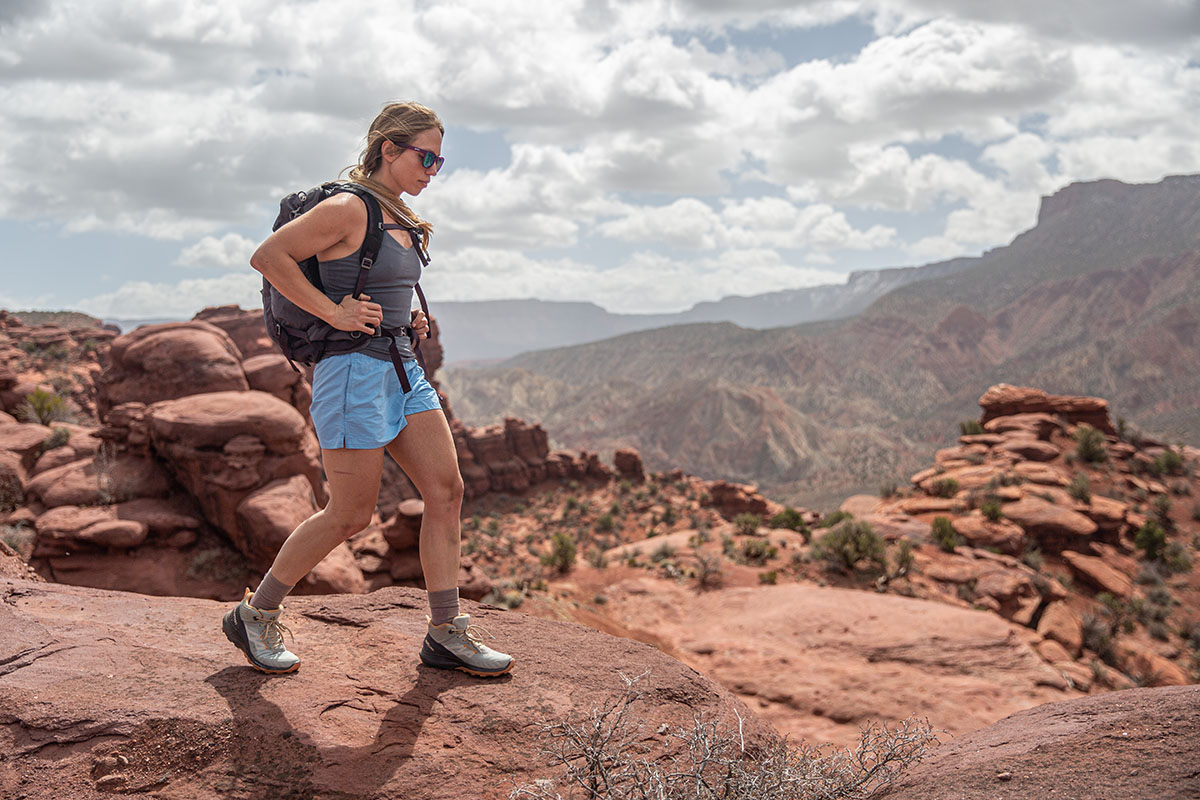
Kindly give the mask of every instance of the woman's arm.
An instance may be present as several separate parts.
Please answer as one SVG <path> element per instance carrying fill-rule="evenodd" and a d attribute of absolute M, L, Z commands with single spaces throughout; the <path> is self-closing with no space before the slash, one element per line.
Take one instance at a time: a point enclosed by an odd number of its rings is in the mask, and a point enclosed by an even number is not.
<path fill-rule="evenodd" d="M 262 274 L 279 292 L 298 306 L 340 330 L 373 333 L 373 327 L 382 324 L 382 308 L 365 294 L 356 299 L 348 295 L 336 304 L 309 282 L 299 267 L 299 262 L 316 254 L 326 260 L 341 257 L 357 250 L 365 232 L 367 217 L 364 204 L 351 194 L 339 194 L 324 201 L 271 234 L 251 256 L 250 265 Z"/>

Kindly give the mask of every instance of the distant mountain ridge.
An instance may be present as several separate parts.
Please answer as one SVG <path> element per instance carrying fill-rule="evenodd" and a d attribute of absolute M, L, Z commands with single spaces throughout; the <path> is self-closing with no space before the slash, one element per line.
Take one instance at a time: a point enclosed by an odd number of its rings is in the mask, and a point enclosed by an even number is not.
<path fill-rule="evenodd" d="M 754 481 L 779 497 L 810 504 L 877 487 L 928 461 L 931 447 L 959 420 L 969 418 L 981 389 L 998 382 L 1044 386 L 1051 392 L 1109 397 L 1117 413 L 1154 432 L 1195 442 L 1200 431 L 1200 176 L 1182 176 L 1143 186 L 1104 181 L 1071 185 L 1043 201 L 1038 226 L 975 260 L 975 267 L 897 287 L 854 318 L 753 331 L 727 323 L 678 326 L 572 347 L 524 354 L 488 370 L 450 370 L 447 379 L 459 415 L 478 424 L 510 414 L 539 420 L 562 445 L 605 451 L 623 445 L 637 446 L 651 469 L 679 466 L 697 475 Z"/>

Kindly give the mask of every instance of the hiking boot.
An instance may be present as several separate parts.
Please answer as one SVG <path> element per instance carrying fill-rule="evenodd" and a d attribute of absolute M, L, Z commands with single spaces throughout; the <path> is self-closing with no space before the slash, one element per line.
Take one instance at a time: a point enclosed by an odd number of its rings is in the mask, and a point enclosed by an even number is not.
<path fill-rule="evenodd" d="M 511 656 L 496 651 L 483 644 L 480 635 L 492 636 L 477 626 L 471 626 L 469 614 L 460 614 L 447 624 L 435 625 L 426 617 L 430 624 L 420 652 L 420 658 L 423 664 L 434 668 L 459 670 L 479 677 L 495 677 L 509 672 L 515 662 Z"/>
<path fill-rule="evenodd" d="M 244 653 L 251 666 L 262 672 L 274 674 L 294 672 L 299 666 L 300 659 L 284 647 L 283 632 L 291 636 L 290 630 L 278 620 L 282 610 L 263 611 L 250 605 L 251 591 L 246 589 L 243 599 L 237 606 L 224 615 L 222 625 L 226 637 Z"/>

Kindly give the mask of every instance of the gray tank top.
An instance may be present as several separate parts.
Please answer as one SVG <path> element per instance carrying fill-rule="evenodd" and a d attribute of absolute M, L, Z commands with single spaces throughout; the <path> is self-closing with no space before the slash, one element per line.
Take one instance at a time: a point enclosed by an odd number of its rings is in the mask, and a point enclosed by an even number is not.
<path fill-rule="evenodd" d="M 367 276 L 364 293 L 381 306 L 383 313 L 383 326 L 387 328 L 406 326 L 411 322 L 413 288 L 421 276 L 421 263 L 414 248 L 405 248 L 385 231 L 378 256 Z M 358 251 L 336 260 L 319 262 L 319 272 L 326 296 L 337 304 L 347 295 L 353 293 L 360 269 Z M 360 352 L 381 360 L 390 361 L 389 346 L 390 340 L 386 337 L 377 337 Z M 401 357 L 407 361 L 415 358 L 410 341 L 406 336 L 397 336 L 396 341 Z"/>

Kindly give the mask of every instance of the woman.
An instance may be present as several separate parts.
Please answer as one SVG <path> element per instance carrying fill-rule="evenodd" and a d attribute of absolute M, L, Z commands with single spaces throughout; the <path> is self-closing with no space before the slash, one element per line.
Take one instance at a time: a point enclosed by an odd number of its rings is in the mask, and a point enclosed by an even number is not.
<path fill-rule="evenodd" d="M 281 602 L 291 589 L 337 545 L 368 526 L 377 501 L 385 449 L 419 489 L 425 505 L 420 534 L 420 556 L 430 603 L 429 627 L 419 655 L 424 664 L 489 677 L 509 672 L 514 659 L 483 644 L 468 615 L 459 613 L 460 514 L 463 489 L 454 443 L 440 403 L 403 336 L 397 339 L 411 391 L 403 392 L 384 337 L 375 337 L 364 350 L 325 358 L 314 366 L 311 412 L 331 493 L 328 505 L 298 526 L 283 545 L 259 587 L 224 616 L 223 631 L 258 671 L 283 674 L 299 668 L 299 658 L 284 647 Z M 414 102 L 387 105 L 370 126 L 366 147 L 349 179 L 366 187 L 380 202 L 389 228 L 360 299 L 352 298 L 367 221 L 366 201 L 351 193 L 335 194 L 270 235 L 255 252 L 250 263 L 288 299 L 338 329 L 371 334 L 378 325 L 392 328 L 410 325 L 416 337 L 428 336 L 428 319 L 411 309 L 413 287 L 421 273 L 421 262 L 405 227 L 420 229 L 427 239 L 433 227 L 410 211 L 399 195 L 419 195 L 442 166 L 443 125 L 433 111 Z M 310 284 L 297 262 L 317 255 L 324 292 Z"/>

